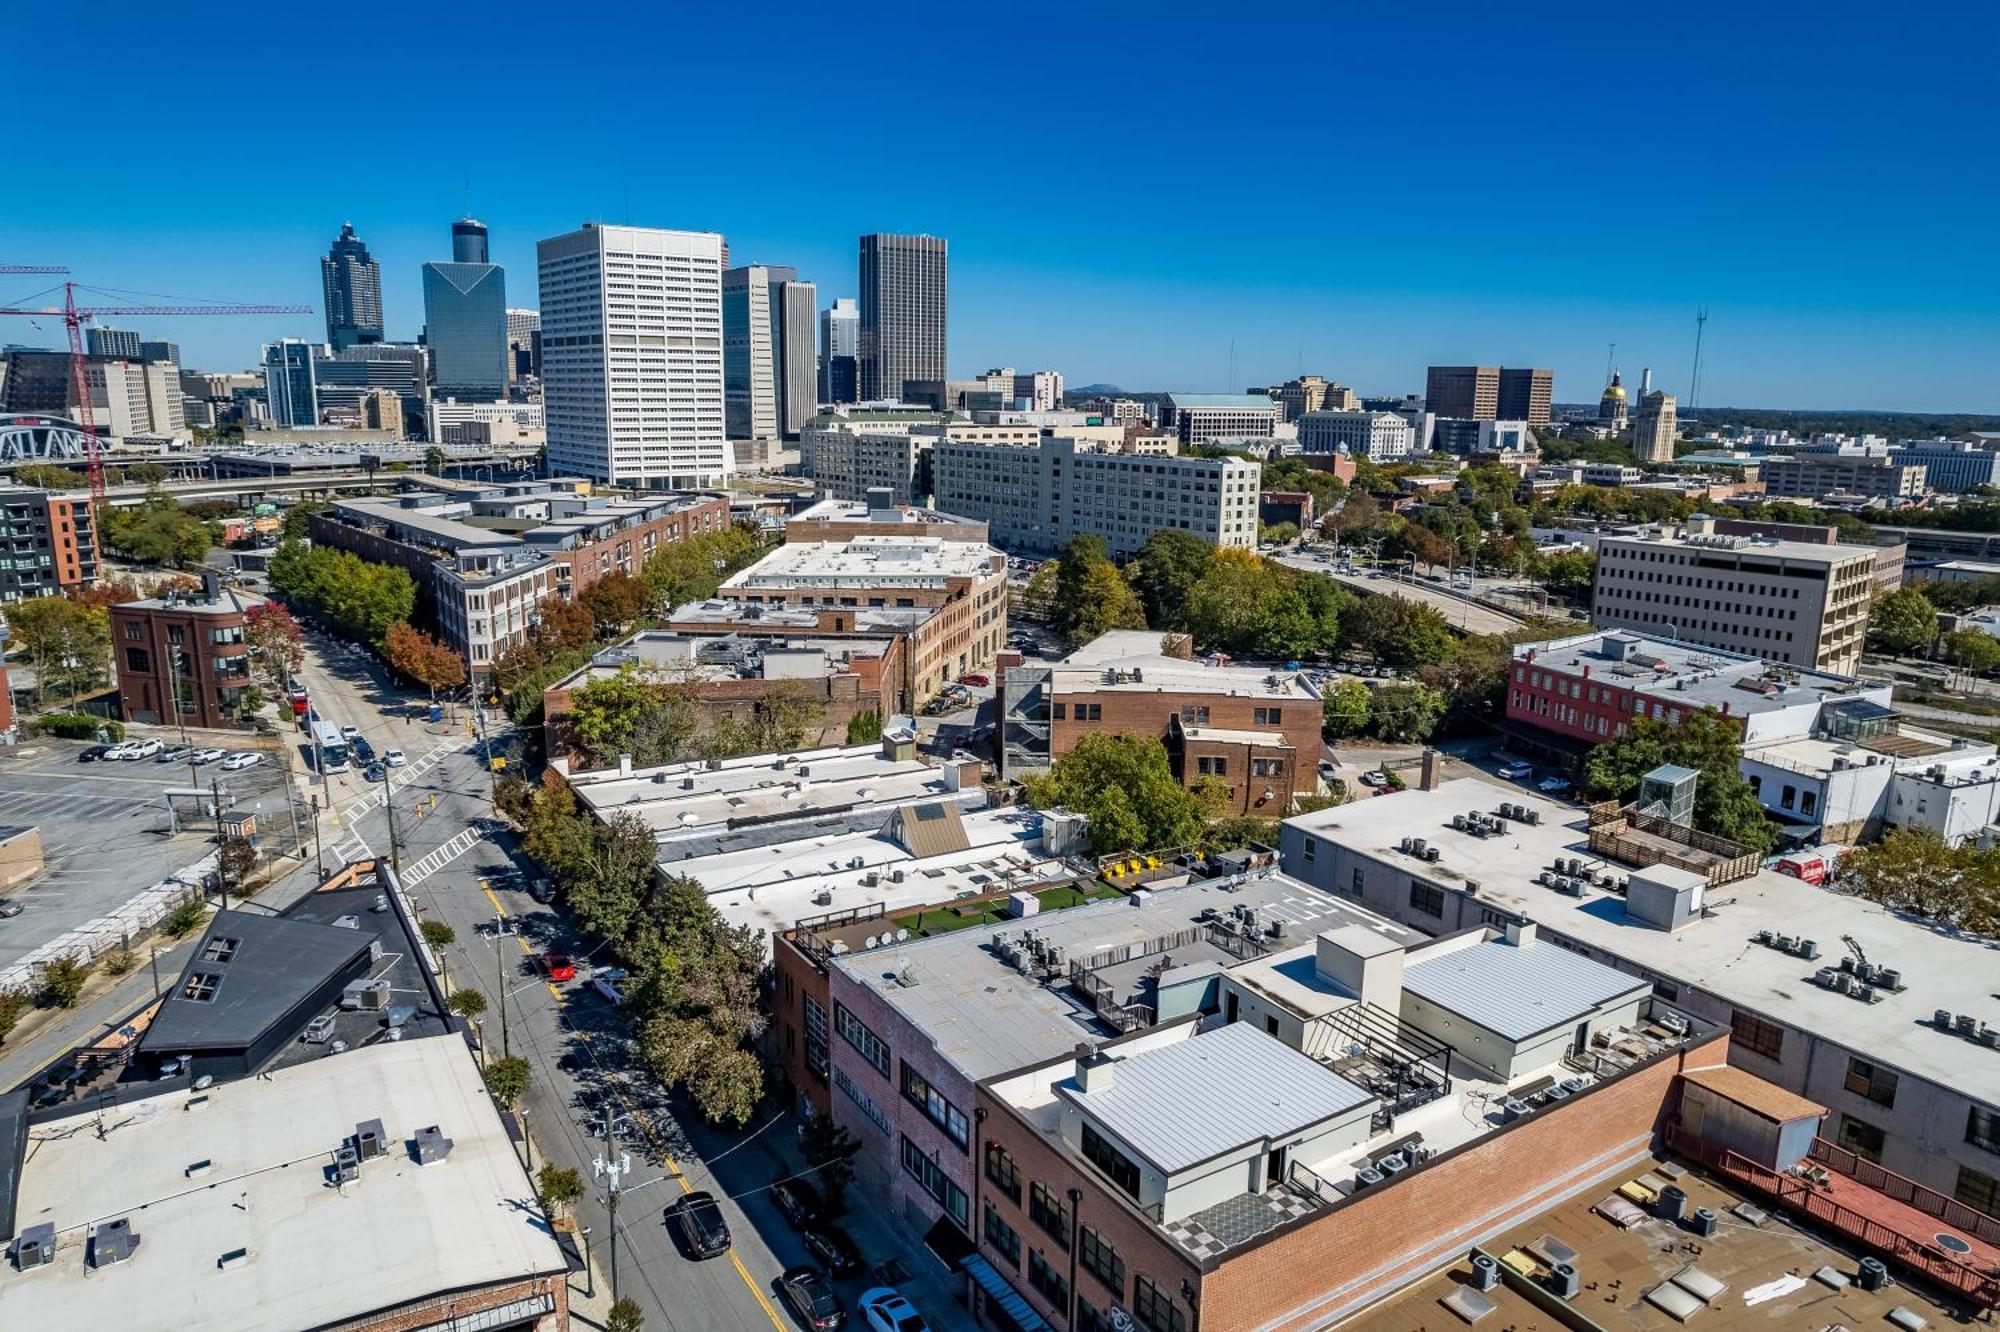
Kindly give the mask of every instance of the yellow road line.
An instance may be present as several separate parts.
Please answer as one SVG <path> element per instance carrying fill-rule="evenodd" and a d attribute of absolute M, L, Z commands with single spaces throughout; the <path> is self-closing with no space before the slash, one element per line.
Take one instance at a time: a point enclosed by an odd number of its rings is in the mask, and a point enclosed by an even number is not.
<path fill-rule="evenodd" d="M 613 1082 L 612 1091 L 624 1106 L 627 1116 L 638 1124 L 643 1136 L 661 1158 L 664 1165 L 685 1196 L 695 1191 L 686 1174 L 658 1137 L 645 1113 L 632 1104 L 621 1086 Z M 789 1332 L 788 1326 L 732 1248 L 729 1253 L 731 1265 L 778 1332 Z M 500 917 L 507 918 L 508 913 L 486 879 L 480 879 L 480 886 Z M 559 1004 L 563 998 L 563 993 L 550 981 L 546 986 Z M 528 955 L 532 950 L 524 937 L 515 935 L 523 953 Z M 577 1032 L 579 1038 L 589 1045 L 589 1034 Z"/>

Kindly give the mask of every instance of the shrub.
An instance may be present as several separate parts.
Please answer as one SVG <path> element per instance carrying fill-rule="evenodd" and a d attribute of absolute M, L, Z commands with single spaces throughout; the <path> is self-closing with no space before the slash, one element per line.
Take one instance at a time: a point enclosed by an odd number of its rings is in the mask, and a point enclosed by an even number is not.
<path fill-rule="evenodd" d="M 36 720 L 43 733 L 63 738 L 76 739 L 95 739 L 100 728 L 114 741 L 123 741 L 125 728 L 119 722 L 82 713 L 46 713 Z"/>
<path fill-rule="evenodd" d="M 70 1008 L 76 1004 L 91 970 L 91 964 L 72 956 L 64 956 L 40 964 L 40 989 L 37 1000 L 45 1007 Z"/>
<path fill-rule="evenodd" d="M 130 949 L 120 948 L 107 953 L 100 961 L 106 973 L 115 976 L 122 976 L 130 972 L 136 965 L 136 956 Z"/>
<path fill-rule="evenodd" d="M 455 942 L 455 932 L 449 924 L 436 920 L 426 920 L 420 923 L 419 931 L 424 942 L 434 949 L 441 948 Z"/>
<path fill-rule="evenodd" d="M 20 989 L 8 989 L 0 992 L 0 1043 L 4 1043 L 6 1038 L 16 1026 L 21 1016 L 31 1007 L 32 1001 L 29 995 Z"/>
<path fill-rule="evenodd" d="M 162 920 L 161 927 L 165 932 L 176 937 L 184 935 L 198 926 L 204 920 L 206 913 L 204 904 L 197 898 L 183 903 Z"/>

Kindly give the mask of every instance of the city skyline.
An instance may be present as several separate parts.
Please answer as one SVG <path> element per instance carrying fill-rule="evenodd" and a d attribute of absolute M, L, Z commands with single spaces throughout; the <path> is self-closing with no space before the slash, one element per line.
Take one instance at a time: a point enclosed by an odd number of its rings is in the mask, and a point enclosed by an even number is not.
<path fill-rule="evenodd" d="M 753 113 L 662 158 L 658 145 L 619 125 L 645 123 L 661 95 L 637 86 L 568 99 L 592 77 L 578 63 L 549 62 L 550 112 L 444 157 L 422 135 L 387 147 L 389 171 L 304 173 L 268 189 L 161 195 L 118 164 L 130 145 L 33 132 L 54 105 L 25 107 L 17 173 L 105 181 L 87 213 L 56 191 L 22 192 L 3 218 L 8 262 L 64 263 L 93 285 L 322 307 L 317 258 L 349 219 L 381 265 L 387 337 L 413 340 L 422 324 L 421 264 L 438 257 L 438 231 L 469 211 L 494 228 L 494 262 L 528 274 L 536 242 L 592 221 L 723 232 L 735 263 L 789 264 L 828 301 L 856 293 L 854 242 L 865 232 L 930 233 L 951 241 L 951 374 L 1002 364 L 1055 365 L 1074 383 L 1223 392 L 1312 371 L 1372 394 L 1419 390 L 1430 363 L 1552 366 L 1558 402 L 1595 402 L 1612 342 L 1629 379 L 1649 365 L 1663 389 L 1686 398 L 1697 308 L 1710 307 L 1699 403 L 1720 406 L 1999 412 L 2000 292 L 1982 234 L 1997 185 L 1979 172 L 1978 30 L 1942 48 L 1918 25 L 1862 35 L 1848 25 L 1720 13 L 1657 28 L 1638 18 L 1574 8 L 1524 39 L 1497 17 L 1454 5 L 1446 15 L 1344 17 L 1343 45 L 1420 56 L 1422 79 L 1393 59 L 1349 65 L 1337 100 L 1309 79 L 1271 78 L 1221 116 L 1200 98 L 1167 107 L 1148 85 L 1178 52 L 1225 69 L 1273 59 L 1260 25 L 1184 20 L 1164 33 L 1160 62 L 1112 62 L 1069 81 L 1059 66 L 1010 69 L 1031 84 L 1000 128 L 957 106 L 897 119 L 880 161 L 941 163 L 923 185 L 891 190 L 852 163 L 788 150 L 795 124 Z M 891 83 L 892 58 L 826 13 L 798 10 L 777 20 L 825 69 L 845 72 L 828 113 L 861 112 Z M 186 364 L 219 370 L 251 365 L 263 341 L 322 333 L 318 314 L 265 321 L 130 321 L 148 338 L 180 341 Z M 185 110 L 178 132 L 195 143 L 221 138 L 242 106 L 296 95 L 268 47 L 285 35 L 257 23 L 243 28 L 229 105 Z M 138 8 L 92 38 L 106 78 L 200 57 L 196 36 Z M 1174 188 L 1175 171 L 1241 168 L 1286 144 L 1319 165 L 1270 175 L 1264 192 L 1193 194 Z M 992 129 L 1055 145 L 1042 166 L 953 175 L 966 143 Z M 467 62 L 507 61 L 506 32 L 533 19 L 504 5 L 481 33 L 451 35 Z M 1857 168 L 1872 160 L 1949 191 L 1946 207 L 1916 207 Z M 1116 19 L 1065 14 L 1062 45 L 1077 51 L 1124 39 Z M 23 49 L 62 41 L 72 19 L 24 15 Z M 1310 50 L 1334 21 L 1294 15 L 1287 45 Z M 686 96 L 722 93 L 721 64 L 692 72 Z M 726 39 L 726 20 L 700 15 L 682 40 Z M 444 93 L 415 89 L 412 115 L 445 114 Z M 54 346 L 61 329 L 22 324 L 9 338 Z M 1566 70 L 1617 74 L 1602 94 Z M 9 279 L 0 298 L 27 296 L 45 283 Z M 1973 11 L 1959 19 L 1991 36 L 1994 15 Z M 1892 68 L 1924 68 L 1922 79 L 1885 80 Z"/>

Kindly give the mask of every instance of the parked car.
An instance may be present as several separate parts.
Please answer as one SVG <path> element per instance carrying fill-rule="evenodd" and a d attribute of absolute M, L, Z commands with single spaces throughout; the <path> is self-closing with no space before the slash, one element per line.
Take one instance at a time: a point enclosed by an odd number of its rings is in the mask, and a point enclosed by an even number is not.
<path fill-rule="evenodd" d="M 1498 775 L 1509 780 L 1525 778 L 1531 776 L 1533 772 L 1532 765 L 1520 760 L 1510 760 L 1501 764 L 1497 770 Z"/>
<path fill-rule="evenodd" d="M 1360 779 L 1363 784 L 1372 788 L 1385 786 L 1388 781 L 1386 774 L 1378 769 L 1371 769 L 1361 775 Z"/>
<path fill-rule="evenodd" d="M 810 1183 L 801 1179 L 786 1179 L 773 1186 L 771 1193 L 772 1201 L 795 1229 L 805 1230 L 817 1224 L 824 1214 L 824 1202 Z"/>
<path fill-rule="evenodd" d="M 576 979 L 577 971 L 574 961 L 568 954 L 556 950 L 540 955 L 539 966 L 544 975 L 552 982 L 564 982 Z"/>
<path fill-rule="evenodd" d="M 1338 764 L 1330 760 L 1321 760 L 1318 765 L 1318 771 L 1322 777 L 1329 778 L 1336 776 L 1338 772 Z"/>
<path fill-rule="evenodd" d="M 155 756 L 155 762 L 163 764 L 178 762 L 187 760 L 194 751 L 190 746 L 174 746 L 163 750 Z"/>
<path fill-rule="evenodd" d="M 622 1004 L 624 998 L 620 984 L 625 978 L 627 973 L 620 968 L 602 968 L 593 974 L 590 985 L 603 997 L 613 1005 Z"/>
<path fill-rule="evenodd" d="M 237 771 L 255 766 L 262 762 L 262 754 L 249 751 L 230 753 L 221 760 L 221 768 L 226 771 Z"/>
<path fill-rule="evenodd" d="M 799 1266 L 785 1270 L 779 1280 L 782 1297 L 805 1326 L 816 1332 L 832 1332 L 844 1325 L 845 1315 L 838 1298 L 826 1276 L 817 1267 Z"/>
<path fill-rule="evenodd" d="M 77 762 L 94 762 L 106 759 L 109 757 L 112 746 L 102 745 L 89 745 L 77 755 Z"/>
<path fill-rule="evenodd" d="M 729 1250 L 732 1241 L 729 1230 L 715 1197 L 706 1191 L 697 1191 L 687 1195 L 669 1209 L 669 1219 L 678 1232 L 690 1256 L 698 1260 L 719 1256 Z"/>
<path fill-rule="evenodd" d="M 8 900 L 0 903 L 0 918 L 12 918 L 22 914 L 25 905 L 17 900 Z"/>
<path fill-rule="evenodd" d="M 364 780 L 371 782 L 386 782 L 386 768 L 379 763 L 371 763 L 364 770 Z"/>
<path fill-rule="evenodd" d="M 203 748 L 197 750 L 192 757 L 192 761 L 198 765 L 204 765 L 222 760 L 228 756 L 226 751 L 215 748 Z"/>
<path fill-rule="evenodd" d="M 912 1304 L 892 1287 L 877 1287 L 864 1292 L 860 1297 L 858 1306 L 872 1332 L 928 1332 L 928 1324 Z"/>
<path fill-rule="evenodd" d="M 1559 776 L 1552 776 L 1545 779 L 1538 784 L 1538 789 L 1546 793 L 1555 794 L 1566 792 L 1574 785 L 1571 779 Z"/>
<path fill-rule="evenodd" d="M 128 760 L 137 760 L 152 757 L 160 753 L 165 746 L 157 739 L 148 738 L 142 740 L 126 742 L 123 747 L 130 751 L 127 755 Z"/>
<path fill-rule="evenodd" d="M 124 742 L 107 747 L 101 755 L 103 761 L 128 761 L 138 758 L 138 753 L 136 744 L 132 742 Z"/>
<path fill-rule="evenodd" d="M 359 738 L 361 733 L 358 727 L 353 725 L 343 725 L 340 729 L 341 737 L 351 743 Z"/>
<path fill-rule="evenodd" d="M 989 675 L 981 673 L 973 673 L 961 677 L 961 683 L 967 685 L 980 688 L 988 687 L 991 682 Z"/>
<path fill-rule="evenodd" d="M 801 1242 L 810 1255 L 834 1276 L 844 1278 L 862 1271 L 863 1263 L 857 1246 L 844 1230 L 832 1225 L 822 1225 L 801 1232 Z"/>
<path fill-rule="evenodd" d="M 382 761 L 389 767 L 402 767 L 407 761 L 404 752 L 399 748 L 392 747 L 382 753 Z"/>

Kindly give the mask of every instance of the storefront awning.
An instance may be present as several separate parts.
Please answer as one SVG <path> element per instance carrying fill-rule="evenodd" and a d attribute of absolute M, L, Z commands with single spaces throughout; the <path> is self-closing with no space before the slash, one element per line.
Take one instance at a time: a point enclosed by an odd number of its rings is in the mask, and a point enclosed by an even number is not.
<path fill-rule="evenodd" d="M 975 1253 L 966 1257 L 961 1265 L 963 1269 L 994 1304 L 1023 1332 L 1053 1332 L 1052 1328 L 983 1256 Z"/>

